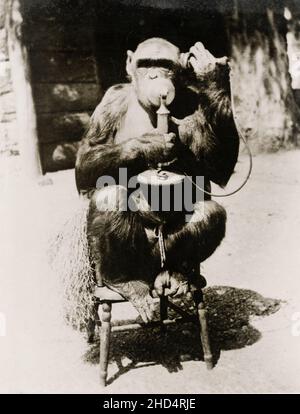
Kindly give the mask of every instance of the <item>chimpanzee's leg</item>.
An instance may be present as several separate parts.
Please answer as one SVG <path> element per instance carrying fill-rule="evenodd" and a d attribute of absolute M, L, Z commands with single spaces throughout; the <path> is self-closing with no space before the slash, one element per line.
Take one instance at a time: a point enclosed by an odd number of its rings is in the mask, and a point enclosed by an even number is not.
<path fill-rule="evenodd" d="M 180 225 L 177 229 L 169 233 L 165 234 L 165 243 L 166 255 L 168 262 L 168 269 L 172 272 L 178 272 L 186 276 L 187 279 L 197 277 L 200 263 L 209 257 L 215 250 L 224 238 L 226 225 L 226 212 L 224 208 L 214 201 L 206 200 L 195 204 L 193 213 L 189 220 L 184 225 Z M 155 285 L 159 287 L 159 285 L 164 283 L 164 279 L 163 275 L 159 275 L 155 281 Z M 157 245 L 155 248 L 158 249 Z"/>
<path fill-rule="evenodd" d="M 146 322 L 152 318 L 151 305 L 153 301 L 150 295 L 150 288 L 153 284 L 155 276 L 159 270 L 159 256 L 153 256 L 152 245 L 146 236 L 145 225 L 156 225 L 151 212 L 132 211 L 127 208 L 128 193 L 125 187 L 115 185 L 103 188 L 95 192 L 91 200 L 88 217 L 87 231 L 91 258 L 96 270 L 96 277 L 100 275 L 104 283 L 121 294 L 132 302 Z"/>
<path fill-rule="evenodd" d="M 182 260 L 202 262 L 210 256 L 220 244 L 225 235 L 226 223 L 226 212 L 224 208 L 216 202 L 212 200 L 198 202 L 194 206 L 194 211 L 192 215 L 185 225 L 177 231 L 167 236 L 166 242 L 165 243 L 168 257 L 171 263 L 178 264 L 178 257 L 182 263 Z"/>

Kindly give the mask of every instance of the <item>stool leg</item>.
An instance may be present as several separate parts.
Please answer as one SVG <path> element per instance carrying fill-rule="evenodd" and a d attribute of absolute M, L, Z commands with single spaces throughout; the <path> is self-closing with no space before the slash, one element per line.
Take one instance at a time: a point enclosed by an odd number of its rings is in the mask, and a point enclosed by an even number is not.
<path fill-rule="evenodd" d="M 161 333 L 165 333 L 166 331 L 166 326 L 162 322 L 168 318 L 168 297 L 164 296 L 161 296 L 160 299 L 160 317 L 161 325 L 160 327 Z"/>
<path fill-rule="evenodd" d="M 204 306 L 203 297 L 202 291 L 201 290 L 194 292 L 194 299 L 198 314 L 200 327 L 200 337 L 202 345 L 204 357 L 204 360 L 206 364 L 207 369 L 211 370 L 213 367 L 212 355 L 211 351 L 208 331 L 207 320 L 207 311 Z"/>
<path fill-rule="evenodd" d="M 110 345 L 111 323 L 111 308 L 112 306 L 110 302 L 103 302 L 102 305 L 102 315 L 98 315 L 101 319 L 100 342 L 100 382 L 101 386 L 106 386 L 107 374 L 108 367 L 109 349 Z"/>

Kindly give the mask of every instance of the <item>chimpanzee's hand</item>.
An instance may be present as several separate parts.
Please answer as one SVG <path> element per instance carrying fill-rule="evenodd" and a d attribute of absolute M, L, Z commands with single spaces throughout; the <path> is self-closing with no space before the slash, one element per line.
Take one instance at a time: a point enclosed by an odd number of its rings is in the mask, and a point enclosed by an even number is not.
<path fill-rule="evenodd" d="M 179 296 L 187 294 L 189 291 L 189 287 L 187 279 L 183 275 L 179 273 L 169 273 L 168 271 L 164 271 L 157 276 L 154 283 L 154 292 L 151 293 L 155 296 L 157 295 L 160 296 Z"/>
<path fill-rule="evenodd" d="M 197 42 L 194 46 L 191 47 L 188 54 L 186 54 L 190 64 L 192 67 L 197 77 L 205 76 L 209 73 L 213 72 L 216 68 L 217 65 L 227 65 L 228 59 L 226 56 L 221 58 L 215 58 L 204 46 L 201 42 Z"/>
<path fill-rule="evenodd" d="M 136 309 L 139 313 L 145 323 L 149 322 L 153 319 L 154 315 L 154 304 L 153 299 L 150 294 L 149 285 L 143 281 L 139 280 L 132 280 L 132 281 L 116 283 L 106 283 L 112 290 L 116 291 L 131 302 Z"/>
<path fill-rule="evenodd" d="M 131 151 L 136 151 L 143 156 L 148 164 L 153 164 L 168 161 L 174 157 L 175 151 L 175 139 L 176 137 L 174 133 L 162 134 L 154 131 L 150 133 L 145 134 L 140 137 L 135 139 L 131 139 L 128 143 L 130 143 L 130 147 Z"/>

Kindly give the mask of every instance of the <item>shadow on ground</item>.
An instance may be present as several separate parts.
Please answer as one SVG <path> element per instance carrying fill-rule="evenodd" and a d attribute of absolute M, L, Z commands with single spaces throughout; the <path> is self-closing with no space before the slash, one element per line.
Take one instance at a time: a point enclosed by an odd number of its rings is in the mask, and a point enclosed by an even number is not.
<path fill-rule="evenodd" d="M 169 326 L 165 332 L 161 332 L 160 327 L 123 332 L 112 333 L 110 353 L 110 362 L 116 361 L 118 372 L 107 381 L 110 383 L 122 374 L 132 369 L 142 366 L 161 364 L 170 372 L 181 370 L 183 361 L 198 360 L 203 361 L 203 355 L 197 326 L 191 323 Z M 215 364 L 217 364 L 222 350 L 237 349 L 252 345 L 261 338 L 261 333 L 251 325 L 251 317 L 262 317 L 270 315 L 278 311 L 282 302 L 278 299 L 266 298 L 254 291 L 225 286 L 215 286 L 204 289 L 204 297 L 208 315 L 208 320 L 211 345 Z M 99 362 L 99 336 L 94 344 L 90 345 L 84 356 L 85 361 L 95 364 Z M 193 303 L 181 300 L 180 305 L 187 310 L 193 310 Z M 132 362 L 125 366 L 121 365 L 124 358 L 128 358 Z"/>

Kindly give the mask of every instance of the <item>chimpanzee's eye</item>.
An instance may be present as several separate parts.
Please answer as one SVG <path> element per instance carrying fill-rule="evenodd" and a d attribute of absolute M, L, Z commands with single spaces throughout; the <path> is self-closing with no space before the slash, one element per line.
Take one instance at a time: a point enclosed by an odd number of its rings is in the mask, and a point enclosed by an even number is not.
<path fill-rule="evenodd" d="M 149 69 L 149 68 L 142 67 L 138 67 L 136 70 L 137 73 L 141 75 L 146 75 Z"/>
<path fill-rule="evenodd" d="M 172 60 L 166 59 L 139 59 L 136 64 L 137 68 L 150 68 L 154 67 L 168 70 L 175 72 L 175 64 Z"/>

